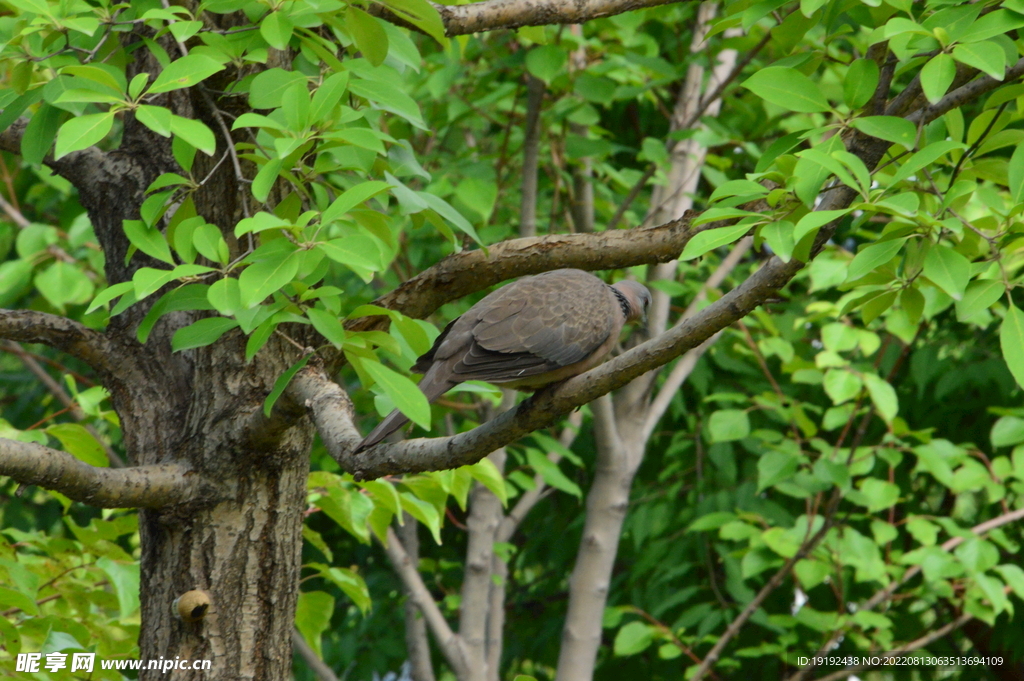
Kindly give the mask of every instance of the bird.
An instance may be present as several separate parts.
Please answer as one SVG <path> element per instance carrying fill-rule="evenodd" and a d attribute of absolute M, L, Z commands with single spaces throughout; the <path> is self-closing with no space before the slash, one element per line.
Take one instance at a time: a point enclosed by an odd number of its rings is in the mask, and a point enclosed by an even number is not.
<path fill-rule="evenodd" d="M 490 293 L 445 328 L 428 351 L 412 366 L 412 371 L 424 375 L 418 385 L 430 403 L 463 381 L 479 380 L 523 391 L 532 391 L 577 375 L 600 364 L 614 347 L 625 324 L 644 319 L 652 299 L 649 290 L 637 281 L 625 280 L 610 286 L 591 273 L 576 269 L 559 269 L 519 279 Z M 394 410 L 362 440 L 356 450 L 361 451 L 375 445 L 409 421 L 400 411 Z"/>

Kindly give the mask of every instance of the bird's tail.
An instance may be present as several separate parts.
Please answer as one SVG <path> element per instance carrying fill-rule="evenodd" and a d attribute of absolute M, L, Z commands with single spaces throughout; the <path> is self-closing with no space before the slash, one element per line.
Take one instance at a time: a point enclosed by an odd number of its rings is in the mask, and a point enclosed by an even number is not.
<path fill-rule="evenodd" d="M 391 412 L 387 417 L 364 438 L 355 451 L 359 452 L 375 445 L 407 423 L 409 419 L 397 409 Z M 440 378 L 441 368 L 438 364 L 434 364 L 419 383 L 419 388 L 431 403 L 456 384 Z"/>

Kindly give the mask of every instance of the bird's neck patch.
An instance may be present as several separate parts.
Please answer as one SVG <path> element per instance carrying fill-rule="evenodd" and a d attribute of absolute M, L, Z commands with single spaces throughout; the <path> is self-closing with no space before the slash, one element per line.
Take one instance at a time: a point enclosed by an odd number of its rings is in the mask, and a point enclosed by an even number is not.
<path fill-rule="evenodd" d="M 626 320 L 630 319 L 632 311 L 632 307 L 625 295 L 618 289 L 614 287 L 610 287 L 619 302 L 623 315 Z"/>

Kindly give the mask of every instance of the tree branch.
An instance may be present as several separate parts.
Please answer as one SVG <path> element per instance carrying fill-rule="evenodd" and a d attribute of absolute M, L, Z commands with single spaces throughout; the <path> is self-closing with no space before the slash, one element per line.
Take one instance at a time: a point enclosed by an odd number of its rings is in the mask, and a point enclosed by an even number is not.
<path fill-rule="evenodd" d="M 323 662 L 313 649 L 312 649 L 298 630 L 293 629 L 292 634 L 293 649 L 305 662 L 309 668 L 320 681 L 338 681 L 338 678 L 330 667 Z"/>
<path fill-rule="evenodd" d="M 69 181 L 81 191 L 94 187 L 106 177 L 106 173 L 100 172 L 105 166 L 104 162 L 106 154 L 94 146 L 83 150 L 71 153 L 56 161 L 50 152 L 43 160 L 44 164 Z M 21 155 L 21 144 L 29 119 L 21 117 L 5 130 L 0 133 L 0 150 L 17 155 Z"/>
<path fill-rule="evenodd" d="M 426 626 L 422 613 L 412 598 L 408 598 L 404 604 L 405 636 L 408 657 L 413 681 L 435 681 Z M 403 524 L 396 530 L 403 546 L 406 550 L 412 565 L 419 565 L 419 551 L 418 522 L 408 513 L 403 512 Z"/>
<path fill-rule="evenodd" d="M 898 648 L 892 652 L 879 657 L 886 660 L 901 657 L 907 653 L 923 648 L 954 631 L 973 619 L 973 615 L 964 612 L 960 617 L 944 626 Z M 849 678 L 853 675 L 864 670 L 871 668 L 871 664 L 851 666 L 820 678 L 816 681 L 838 681 Z"/>
<path fill-rule="evenodd" d="M 182 465 L 158 465 L 113 469 L 90 466 L 67 453 L 37 444 L 0 438 L 0 474 L 26 485 L 37 485 L 60 493 L 76 501 L 103 508 L 160 508 L 175 505 L 204 501 L 214 496 L 213 486 Z"/>
<path fill-rule="evenodd" d="M 598 233 L 553 235 L 513 239 L 489 246 L 487 250 L 464 251 L 451 255 L 377 300 L 374 304 L 417 318 L 424 318 L 446 303 L 512 278 L 567 267 L 589 270 L 619 269 L 638 265 L 669 261 L 677 257 L 691 237 L 706 226 L 696 230 L 689 229 L 689 220 L 676 220 L 653 228 L 606 231 Z M 387 317 L 376 316 L 355 319 L 346 324 L 346 328 L 357 331 L 373 329 L 385 325 Z"/>
<path fill-rule="evenodd" d="M 88 328 L 77 322 L 60 316 L 28 310 L 10 310 L 0 309 L 0 338 L 15 341 L 44 344 L 64 352 L 85 362 L 103 375 L 118 375 L 117 367 L 124 362 L 123 354 L 117 352 L 110 340 L 102 333 Z"/>
<path fill-rule="evenodd" d="M 385 549 L 397 573 L 408 591 L 409 597 L 416 603 L 423 615 L 439 646 L 458 677 L 463 679 L 467 667 L 463 647 L 459 638 L 451 629 L 426 586 L 417 568 L 412 562 L 393 529 L 389 527 L 386 534 L 387 542 Z"/>
<path fill-rule="evenodd" d="M 892 581 L 887 587 L 880 590 L 862 604 L 857 605 L 857 610 L 871 610 L 892 597 L 898 589 L 908 582 L 922 570 L 921 565 L 913 565 L 906 570 L 900 579 Z M 970 528 L 973 534 L 980 536 L 989 531 L 1017 521 L 1024 518 L 1024 507 L 995 517 Z M 821 647 L 815 656 L 820 657 L 832 650 L 841 636 L 843 632 L 834 632 L 827 643 Z M 957 536 L 951 538 L 939 546 L 944 550 L 951 551 L 965 541 L 965 536 Z M 787 680 L 789 681 L 801 681 L 814 670 L 814 666 L 808 666 L 801 669 Z"/>
<path fill-rule="evenodd" d="M 997 80 L 987 75 L 972 81 L 955 89 L 947 94 L 936 103 L 918 110 L 905 117 L 913 123 L 928 123 L 947 112 L 975 99 L 988 92 L 1024 76 L 1024 57 L 1012 66 L 1006 70 L 1003 80 Z"/>
<path fill-rule="evenodd" d="M 445 25 L 446 33 L 448 37 L 499 29 L 511 29 L 528 26 L 583 23 L 598 18 L 611 16 L 638 9 L 675 3 L 679 0 L 488 0 L 467 5 L 434 5 L 440 14 Z"/>
<path fill-rule="evenodd" d="M 81 422 L 85 421 L 87 417 L 76 401 L 72 399 L 59 383 L 49 375 L 37 361 L 16 342 L 9 341 L 0 345 L 3 349 L 18 357 L 29 371 L 38 378 L 57 400 L 61 402 L 75 420 Z M 84 423 L 83 427 L 94 437 L 104 450 L 112 467 L 117 468 L 124 467 L 125 463 L 107 442 L 100 435 L 90 423 Z"/>

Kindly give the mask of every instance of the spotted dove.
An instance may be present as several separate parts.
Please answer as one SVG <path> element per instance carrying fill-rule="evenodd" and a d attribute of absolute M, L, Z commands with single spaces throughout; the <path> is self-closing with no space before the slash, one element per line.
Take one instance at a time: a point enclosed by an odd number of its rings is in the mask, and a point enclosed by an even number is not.
<path fill-rule="evenodd" d="M 446 327 L 426 354 L 420 357 L 412 369 L 424 375 L 418 386 L 431 402 L 462 381 L 479 380 L 527 391 L 570 378 L 598 365 L 609 353 L 618 340 L 623 326 L 644 316 L 651 300 L 650 292 L 642 284 L 626 280 L 610 286 L 590 273 L 575 269 L 560 269 L 520 279 L 491 293 Z M 357 451 L 373 446 L 409 420 L 395 409 L 360 444 Z"/>

